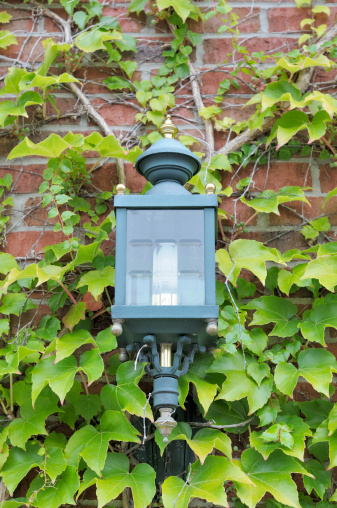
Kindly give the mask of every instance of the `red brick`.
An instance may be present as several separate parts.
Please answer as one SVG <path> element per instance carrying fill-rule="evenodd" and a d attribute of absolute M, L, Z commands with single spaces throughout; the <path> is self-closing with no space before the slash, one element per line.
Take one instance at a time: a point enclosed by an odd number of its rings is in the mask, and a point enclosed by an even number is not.
<path fill-rule="evenodd" d="M 337 169 L 335 168 L 331 168 L 328 163 L 320 166 L 320 175 L 321 189 L 323 193 L 327 193 L 334 189 L 337 185 Z"/>
<path fill-rule="evenodd" d="M 109 90 L 103 82 L 107 78 L 112 76 L 112 70 L 106 67 L 87 67 L 85 66 L 78 70 L 74 73 L 75 77 L 82 80 L 81 86 L 83 86 L 83 91 L 88 94 L 95 93 L 105 93 L 111 94 L 116 93 Z M 141 72 L 135 71 L 132 77 L 133 80 L 141 80 L 142 76 Z"/>
<path fill-rule="evenodd" d="M 30 62 L 34 61 L 35 65 L 43 61 L 45 49 L 42 44 L 43 41 L 48 38 L 47 36 L 42 38 L 41 37 L 33 34 L 25 44 L 21 57 L 21 61 L 27 61 L 29 57 Z M 16 37 L 18 44 L 11 45 L 6 49 L 1 49 L 0 54 L 10 58 L 18 58 L 22 45 L 25 41 L 27 37 Z"/>
<path fill-rule="evenodd" d="M 31 10 L 19 9 L 6 9 L 6 12 L 12 16 L 10 22 L 5 25 L 2 25 L 2 28 L 11 32 L 16 31 L 31 31 L 33 23 L 31 14 Z"/>
<path fill-rule="evenodd" d="M 118 184 L 118 178 L 117 173 L 116 164 L 112 163 L 107 163 L 93 173 L 92 183 L 100 189 L 104 191 L 112 191 L 114 186 Z M 143 189 L 146 183 L 146 179 L 137 172 L 133 164 L 127 163 L 124 162 L 124 168 L 126 183 L 126 187 L 133 193 L 140 193 Z"/>
<path fill-rule="evenodd" d="M 127 8 L 115 7 L 104 7 L 102 16 L 111 16 L 115 18 L 120 25 L 122 32 L 133 33 L 138 33 L 143 29 L 146 24 L 146 16 L 144 12 L 141 12 L 139 16 L 133 13 L 127 13 Z"/>
<path fill-rule="evenodd" d="M 250 7 L 244 7 L 240 8 L 234 8 L 225 18 L 230 20 L 230 15 L 234 13 L 239 16 L 238 27 L 241 33 L 255 33 L 259 31 L 260 27 L 260 17 L 259 19 L 260 10 L 259 8 L 255 8 L 251 11 Z M 214 16 L 202 23 L 199 21 L 190 21 L 189 24 L 190 29 L 194 32 L 201 33 L 218 33 L 219 28 L 223 26 L 224 24 L 220 17 L 221 16 Z"/>
<path fill-rule="evenodd" d="M 80 105 L 75 97 L 55 97 L 55 104 L 59 111 L 59 115 L 63 115 L 67 114 L 74 113 L 74 116 L 56 120 L 58 124 L 70 124 L 72 125 L 80 123 L 81 117 L 76 114 L 81 106 Z M 46 115 L 50 116 L 58 114 L 54 107 L 51 103 L 48 103 L 46 109 Z"/>
<path fill-rule="evenodd" d="M 34 198 L 29 198 L 26 203 L 25 208 L 25 214 L 27 214 L 23 220 L 23 223 L 27 226 L 44 226 L 45 223 L 54 224 L 58 221 L 56 217 L 48 220 L 48 209 L 42 207 L 42 197 L 36 197 Z"/>
<path fill-rule="evenodd" d="M 193 123 L 195 118 L 194 113 L 195 109 L 194 108 L 194 102 L 192 97 L 189 99 L 180 99 L 176 97 L 175 106 L 171 113 L 174 123 L 178 125 L 182 125 L 186 126 L 186 125 L 190 119 Z"/>
<path fill-rule="evenodd" d="M 265 186 L 267 171 L 267 164 L 260 165 L 253 179 L 255 185 L 252 184 L 251 191 L 257 191 L 266 189 L 277 190 L 281 187 L 288 186 L 302 186 L 311 187 L 311 176 L 310 171 L 307 175 L 308 163 L 271 161 L 269 171 L 266 187 Z M 233 188 L 242 179 L 250 176 L 252 172 L 253 167 L 250 163 L 246 168 L 241 168 L 237 176 L 236 176 L 231 184 Z M 232 177 L 231 173 L 224 173 L 223 185 L 229 185 Z M 305 180 L 306 175 L 307 176 L 306 183 Z"/>
<path fill-rule="evenodd" d="M 244 222 L 248 220 L 254 215 L 255 211 L 254 209 L 246 205 L 239 200 L 236 205 L 236 213 L 237 223 Z M 234 215 L 234 198 L 225 198 L 219 207 L 222 209 L 229 215 Z M 225 219 L 222 221 L 224 226 L 231 226 L 231 223 Z M 257 217 L 248 224 L 251 225 L 256 225 L 257 221 Z"/>
<path fill-rule="evenodd" d="M 333 69 L 327 72 L 325 69 L 320 68 L 316 68 L 313 77 L 312 81 L 315 83 L 322 83 L 322 85 L 320 86 L 317 85 L 318 89 L 322 88 L 320 87 L 325 87 L 323 89 L 324 93 L 335 93 L 336 88 L 335 85 L 336 80 L 337 72 L 335 69 Z M 327 82 L 331 82 L 333 83 L 325 84 L 325 83 Z"/>
<path fill-rule="evenodd" d="M 17 257 L 24 257 L 30 254 L 33 248 L 36 253 L 40 253 L 44 247 L 66 240 L 68 238 L 61 232 L 56 233 L 52 231 L 39 232 L 37 231 L 21 231 L 23 232 L 9 233 L 6 237 L 6 245 L 3 251 Z"/>
<path fill-rule="evenodd" d="M 276 7 L 268 10 L 269 32 L 285 33 L 301 31 L 300 22 L 305 18 L 311 18 L 311 9 L 300 9 L 296 7 Z"/>
<path fill-rule="evenodd" d="M 113 126 L 117 126 L 134 125 L 135 117 L 136 113 L 140 111 L 132 106 L 132 101 L 128 101 L 128 104 L 109 104 L 104 101 L 100 99 L 96 99 L 92 101 L 92 105 L 96 107 L 101 115 L 109 125 Z M 95 123 L 90 120 L 90 125 L 95 125 Z"/>
<path fill-rule="evenodd" d="M 239 40 L 239 44 L 246 48 L 249 52 L 257 51 L 263 51 L 264 53 L 268 53 L 276 51 L 292 49 L 298 46 L 297 40 L 291 38 L 277 37 L 261 38 L 263 37 L 254 37 L 246 39 L 243 38 Z M 220 63 L 228 60 L 229 56 L 233 51 L 232 40 L 228 38 L 221 39 L 217 38 L 218 39 L 204 39 L 204 63 L 209 64 L 216 63 Z M 240 53 L 236 51 L 235 56 L 235 60 L 240 60 Z"/>
<path fill-rule="evenodd" d="M 139 37 L 137 47 L 138 53 L 129 53 L 128 57 L 138 62 L 142 62 L 160 63 L 160 64 L 164 63 L 165 59 L 162 55 L 163 52 L 167 50 L 171 47 L 171 39 L 166 37 L 160 37 L 156 36 L 152 38 L 144 36 L 145 37 Z M 194 60 L 193 58 L 190 59 Z"/>
<path fill-rule="evenodd" d="M 20 320 L 20 327 L 22 328 L 25 324 L 31 323 L 30 326 L 34 327 L 38 327 L 39 323 L 43 316 L 50 313 L 49 305 L 44 304 L 40 304 L 37 309 L 31 309 L 22 314 Z M 19 323 L 19 317 L 12 315 L 10 322 L 10 333 L 15 334 L 17 330 L 17 327 Z"/>
<path fill-rule="evenodd" d="M 13 166 L 9 168 L 4 168 L 0 169 L 0 178 L 2 178 L 7 174 L 11 174 L 14 182 L 13 192 L 19 194 L 25 194 L 34 193 L 38 192 L 39 187 L 43 180 L 42 174 L 45 169 L 46 165 L 30 165 L 32 166 L 20 168 L 22 167 Z"/>
<path fill-rule="evenodd" d="M 221 82 L 226 79 L 232 79 L 230 72 L 230 70 L 208 70 L 208 68 L 205 72 L 201 71 L 201 75 L 202 91 L 205 94 L 216 94 L 220 83 Z M 234 93 L 239 94 L 249 94 L 254 93 L 250 87 L 244 83 L 238 80 L 239 79 L 249 83 L 252 77 L 244 73 L 240 73 L 238 78 L 233 78 L 237 80 L 240 86 L 238 90 L 233 86 L 231 86 L 228 92 L 230 94 Z"/>

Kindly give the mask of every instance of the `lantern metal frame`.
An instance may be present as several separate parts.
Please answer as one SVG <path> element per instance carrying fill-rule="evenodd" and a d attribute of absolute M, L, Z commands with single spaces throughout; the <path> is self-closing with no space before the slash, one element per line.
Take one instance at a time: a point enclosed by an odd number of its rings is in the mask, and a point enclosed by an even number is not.
<path fill-rule="evenodd" d="M 154 409 L 160 411 L 160 416 L 155 423 L 165 441 L 176 424 L 172 415 L 178 405 L 178 378 L 186 373 L 196 352 L 205 352 L 207 347 L 215 346 L 217 336 L 217 322 L 220 309 L 216 304 L 215 261 L 214 248 L 217 236 L 217 210 L 218 204 L 213 185 L 206 186 L 206 195 L 196 195 L 189 192 L 184 188 L 184 184 L 199 171 L 201 165 L 198 157 L 182 144 L 171 137 L 177 130 L 168 117 L 161 130 L 165 138 L 157 142 L 136 160 L 136 170 L 154 185 L 145 195 L 124 195 L 125 187 L 120 184 L 114 203 L 116 218 L 116 257 L 115 304 L 110 308 L 113 323 L 112 331 L 117 337 L 121 361 L 126 361 L 129 355 L 136 351 L 138 360 L 147 363 L 146 370 L 154 379 L 153 398 Z M 126 304 L 127 282 L 128 210 L 151 210 L 155 214 L 156 210 L 194 210 L 203 211 L 204 253 L 203 257 L 204 305 L 134 305 Z M 172 353 L 176 354 L 172 363 Z"/>

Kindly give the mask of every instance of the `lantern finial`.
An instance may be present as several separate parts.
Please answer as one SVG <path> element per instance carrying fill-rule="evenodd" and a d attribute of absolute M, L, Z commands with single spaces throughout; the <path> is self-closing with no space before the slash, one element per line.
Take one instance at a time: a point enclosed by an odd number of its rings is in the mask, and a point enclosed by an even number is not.
<path fill-rule="evenodd" d="M 163 134 L 164 138 L 169 138 L 171 139 L 175 137 L 178 132 L 178 130 L 171 120 L 171 115 L 167 115 L 165 121 L 159 129 L 160 133 Z"/>

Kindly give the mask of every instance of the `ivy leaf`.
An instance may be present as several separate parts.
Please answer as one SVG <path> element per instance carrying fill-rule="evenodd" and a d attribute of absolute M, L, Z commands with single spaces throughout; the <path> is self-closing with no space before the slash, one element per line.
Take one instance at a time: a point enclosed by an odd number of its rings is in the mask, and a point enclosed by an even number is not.
<path fill-rule="evenodd" d="M 43 467 L 44 458 L 37 453 L 41 450 L 39 445 L 28 441 L 26 451 L 22 450 L 21 448 L 13 447 L 9 450 L 9 456 L 1 471 L 2 477 L 11 495 L 12 495 L 15 489 L 20 482 L 33 467 Z"/>
<path fill-rule="evenodd" d="M 269 378 L 270 373 L 270 369 L 268 365 L 265 363 L 257 363 L 253 362 L 248 365 L 247 370 L 247 374 L 254 379 L 254 380 L 260 387 L 262 381 L 265 377 Z"/>
<path fill-rule="evenodd" d="M 175 12 L 179 15 L 184 23 L 191 12 L 195 12 L 196 8 L 190 0 L 158 0 L 157 2 L 158 10 L 161 11 L 168 8 L 172 7 Z"/>
<path fill-rule="evenodd" d="M 100 49 L 106 49 L 104 42 L 106 41 L 115 40 L 117 41 L 122 39 L 122 35 L 116 30 L 108 31 L 104 31 L 96 27 L 91 30 L 80 33 L 75 40 L 75 44 L 76 44 L 78 48 L 86 53 L 92 53 Z"/>
<path fill-rule="evenodd" d="M 12 17 L 13 16 L 9 14 L 5 11 L 1 11 L 0 14 L 0 23 L 4 24 L 9 22 Z"/>
<path fill-rule="evenodd" d="M 153 421 L 153 415 L 149 404 L 146 404 L 146 397 L 144 393 L 137 385 L 144 374 L 144 365 L 140 363 L 137 364 L 136 370 L 134 370 L 134 362 L 125 362 L 120 365 L 117 370 L 116 377 L 117 385 L 105 385 L 101 391 L 101 400 L 104 408 L 118 411 L 125 410 L 132 414 L 142 417 L 144 416 L 144 407 L 146 406 L 146 417 Z"/>
<path fill-rule="evenodd" d="M 301 411 L 306 417 L 306 422 L 311 429 L 316 429 L 322 422 L 328 418 L 330 412 L 334 405 L 330 401 L 321 399 L 314 399 L 316 400 L 302 402 L 299 404 Z"/>
<path fill-rule="evenodd" d="M 283 203 L 294 201 L 300 201 L 304 202 L 309 203 L 305 196 L 303 191 L 307 190 L 300 187 L 293 186 L 291 187 L 283 187 L 276 192 L 272 190 L 267 190 L 250 200 L 247 200 L 244 195 L 240 200 L 248 206 L 259 212 L 268 213 L 274 213 L 279 215 L 279 211 L 278 206 Z"/>
<path fill-rule="evenodd" d="M 85 318 L 86 306 L 84 302 L 80 302 L 76 305 L 72 305 L 69 310 L 63 318 L 63 322 L 68 329 L 72 332 L 75 325 Z"/>
<path fill-rule="evenodd" d="M 217 384 L 213 382 L 209 375 L 205 372 L 213 361 L 212 356 L 200 355 L 195 360 L 190 366 L 188 372 L 183 376 L 178 379 L 179 390 L 180 390 L 179 402 L 182 407 L 187 396 L 189 388 L 189 383 L 193 383 L 197 390 L 198 395 L 198 399 L 203 408 L 205 414 L 207 412 L 210 405 L 212 403 L 217 392 Z"/>
<path fill-rule="evenodd" d="M 249 409 L 248 404 L 245 399 L 242 400 L 229 403 L 223 400 L 217 400 L 212 403 L 205 417 L 206 420 L 214 421 L 216 425 L 233 425 L 238 424 L 238 426 L 230 429 L 231 433 L 241 433 L 248 429 L 249 422 L 245 425 L 240 425 L 249 419 L 248 413 Z"/>
<path fill-rule="evenodd" d="M 80 361 L 80 370 L 83 370 L 88 377 L 88 387 L 94 381 L 98 379 L 102 374 L 104 367 L 103 361 L 101 357 L 98 349 L 93 349 L 86 352 L 81 356 Z"/>
<path fill-rule="evenodd" d="M 10 31 L 0 31 L 0 48 L 6 50 L 8 46 L 16 44 L 17 45 L 18 44 L 17 40 L 14 36 Z"/>
<path fill-rule="evenodd" d="M 143 10 L 145 5 L 147 2 L 147 0 L 131 0 L 131 1 L 128 8 L 129 12 L 136 12 L 139 16 L 139 13 Z"/>
<path fill-rule="evenodd" d="M 242 268 L 245 268 L 255 274 L 264 285 L 267 274 L 265 264 L 266 261 L 280 262 L 280 257 L 277 253 L 276 249 L 272 249 L 265 247 L 261 243 L 254 240 L 247 240 L 241 239 L 239 240 L 234 240 L 229 247 L 229 254 L 225 249 L 221 249 L 216 252 L 216 260 L 219 264 L 219 268 L 226 276 L 230 276 L 230 280 L 234 285 L 240 273 Z M 233 260 L 236 264 L 234 269 Z"/>
<path fill-rule="evenodd" d="M 111 327 L 108 328 L 99 332 L 96 338 L 96 344 L 101 354 L 112 351 L 118 347 L 116 338 L 111 332 Z"/>
<path fill-rule="evenodd" d="M 54 365 L 55 356 L 50 356 L 39 361 L 33 369 L 32 372 L 32 399 L 33 407 L 38 396 L 44 387 L 48 384 L 53 391 L 60 398 L 61 404 L 63 404 L 65 396 L 71 388 L 73 384 L 75 375 L 78 369 L 75 357 L 71 356 L 55 364 Z"/>
<path fill-rule="evenodd" d="M 322 464 L 315 460 L 310 460 L 306 465 L 307 470 L 313 477 L 304 476 L 303 481 L 304 481 L 304 485 L 309 495 L 311 494 L 312 490 L 314 490 L 319 498 L 322 499 L 327 488 L 330 488 L 331 484 L 331 477 L 329 473 L 325 469 Z"/>
<path fill-rule="evenodd" d="M 109 90 L 120 90 L 125 89 L 125 88 L 133 91 L 134 89 L 131 83 L 125 79 L 117 76 L 112 76 L 110 77 L 109 77 L 103 81 L 106 85 Z"/>
<path fill-rule="evenodd" d="M 56 355 L 55 364 L 59 362 L 73 354 L 74 351 L 80 347 L 85 344 L 91 344 L 96 345 L 95 341 L 87 330 L 81 330 L 76 330 L 71 333 L 67 333 L 60 338 L 56 338 Z"/>
<path fill-rule="evenodd" d="M 330 327 L 337 328 L 336 303 L 326 303 L 317 306 L 308 314 L 306 314 L 306 318 L 303 322 L 298 325 L 305 339 L 314 342 L 319 342 L 324 348 L 326 345 L 324 339 L 324 331 L 326 327 Z"/>
<path fill-rule="evenodd" d="M 274 380 L 277 388 L 283 393 L 287 395 L 292 398 L 293 391 L 297 383 L 299 375 L 298 371 L 293 364 L 284 362 L 280 362 L 276 367 L 274 375 Z"/>
<path fill-rule="evenodd" d="M 46 435 L 45 421 L 48 416 L 58 411 L 57 402 L 57 397 L 52 393 L 47 394 L 41 394 L 37 400 L 34 409 L 32 405 L 31 397 L 27 399 L 20 404 L 20 418 L 17 418 L 8 424 L 9 438 L 13 446 L 16 446 L 25 449 L 26 443 L 31 436 L 36 435 Z"/>
<path fill-rule="evenodd" d="M 3 334 L 8 334 L 9 332 L 10 327 L 9 326 L 9 319 L 0 319 L 0 337 Z"/>
<path fill-rule="evenodd" d="M 103 291 L 106 286 L 114 286 L 115 282 L 115 270 L 113 267 L 107 266 L 102 271 L 98 270 L 91 271 L 81 277 L 77 287 L 88 286 L 88 290 L 94 297 L 97 301 L 99 296 Z"/>
<path fill-rule="evenodd" d="M 104 468 L 102 472 L 102 479 L 98 478 L 94 472 L 88 469 L 84 474 L 83 481 L 79 490 L 78 496 L 86 489 L 90 486 L 96 484 L 97 488 L 98 508 L 102 508 L 106 504 L 117 497 L 126 487 L 130 487 L 132 491 L 134 504 L 135 508 L 141 508 L 150 505 L 155 493 L 155 472 L 152 467 L 147 464 L 139 464 L 129 473 L 130 464 L 126 456 L 122 454 L 112 453 L 108 453 Z"/>
<path fill-rule="evenodd" d="M 336 284 L 337 286 L 337 257 L 333 256 L 323 255 L 318 258 L 311 261 L 308 264 L 302 279 L 310 279 L 308 278 L 318 279 L 320 283 L 330 291 L 333 292 Z"/>
<path fill-rule="evenodd" d="M 222 372 L 226 374 L 226 379 L 222 385 L 221 391 L 218 395 L 216 400 L 223 399 L 229 401 L 237 401 L 247 396 L 250 411 L 249 414 L 253 413 L 258 409 L 265 405 L 270 396 L 273 384 L 273 379 L 264 379 L 259 387 L 252 379 L 248 377 L 244 367 L 244 362 L 242 354 L 238 352 L 236 356 L 226 353 L 218 360 L 213 363 L 208 370 L 208 372 Z M 246 358 L 248 365 L 253 360 Z"/>
<path fill-rule="evenodd" d="M 246 504 L 249 508 L 254 508 L 267 491 L 274 496 L 276 500 L 289 506 L 295 508 L 301 508 L 298 497 L 297 489 L 295 484 L 290 477 L 292 473 L 308 474 L 306 470 L 294 459 L 286 455 L 280 450 L 274 451 L 266 460 L 253 448 L 243 451 L 241 457 L 241 461 L 243 470 L 256 486 L 247 485 L 235 482 L 237 487 L 237 493 L 242 502 Z"/>
<path fill-rule="evenodd" d="M 0 313 L 7 315 L 12 314 L 19 316 L 21 312 L 24 312 L 30 309 L 37 308 L 37 305 L 36 305 L 22 293 L 10 293 L 2 297 L 2 304 L 0 308 Z"/>
<path fill-rule="evenodd" d="M 80 485 L 80 480 L 76 468 L 71 466 L 68 466 L 59 478 L 57 478 L 54 484 L 43 487 L 44 483 L 44 479 L 39 477 L 33 481 L 27 494 L 29 496 L 33 494 L 34 490 L 38 490 L 34 501 L 34 505 L 38 508 L 57 508 L 61 505 L 67 504 L 74 505 L 74 496 Z"/>
<path fill-rule="evenodd" d="M 19 269 L 19 267 L 15 259 L 12 255 L 5 253 L 0 253 L 0 273 L 5 275 L 9 272 L 14 268 Z"/>
<path fill-rule="evenodd" d="M 13 149 L 8 156 L 8 160 L 19 157 L 32 156 L 42 156 L 50 158 L 54 157 L 58 157 L 65 149 L 69 148 L 69 144 L 65 141 L 59 136 L 53 133 L 47 138 L 43 141 L 37 144 L 35 144 L 27 138 L 26 138 Z"/>
<path fill-rule="evenodd" d="M 100 411 L 101 407 L 101 402 L 99 396 L 96 394 L 90 394 L 88 395 L 80 395 L 77 397 L 74 405 L 76 414 L 77 415 L 83 416 L 87 423 L 90 423 L 91 419 Z"/>
<path fill-rule="evenodd" d="M 337 430 L 333 434 L 329 433 L 328 420 L 325 420 L 317 429 L 313 437 L 310 447 L 310 449 L 312 445 L 328 442 L 329 444 L 329 455 L 330 463 L 327 469 L 331 469 L 337 466 Z"/>
<path fill-rule="evenodd" d="M 279 363 L 276 367 L 274 377 L 275 383 L 277 387 L 281 392 L 286 394 L 291 397 L 299 376 L 303 376 L 317 391 L 322 393 L 329 397 L 329 385 L 332 379 L 332 372 L 337 372 L 337 363 L 335 357 L 329 352 L 320 348 L 318 349 L 310 349 L 302 351 L 298 357 L 298 370 L 291 364 L 283 362 Z"/>
<path fill-rule="evenodd" d="M 328 417 L 328 423 L 329 435 L 333 434 L 337 429 L 337 405 L 334 405 Z"/>
<path fill-rule="evenodd" d="M 291 337 L 297 332 L 299 320 L 293 317 L 297 314 L 297 307 L 290 301 L 280 297 L 272 296 L 263 296 L 253 300 L 243 307 L 245 309 L 256 309 L 251 325 L 263 325 L 271 322 L 275 323 L 275 326 L 269 335 L 281 337 Z"/>
<path fill-rule="evenodd" d="M 281 424 L 286 424 L 291 430 L 291 435 L 293 439 L 292 445 L 290 448 L 278 441 L 274 442 L 265 442 L 262 436 L 264 431 L 252 432 L 250 438 L 250 443 L 258 452 L 262 454 L 265 460 L 266 460 L 271 453 L 276 449 L 280 449 L 287 455 L 296 457 L 303 462 L 304 458 L 305 441 L 307 436 L 311 436 L 311 432 L 308 425 L 299 417 L 291 415 L 279 415 L 276 421 Z"/>
<path fill-rule="evenodd" d="M 271 394 L 273 383 L 272 379 L 264 379 L 259 387 L 253 380 L 248 377 L 244 371 L 231 371 L 227 373 L 227 379 L 223 384 L 220 392 L 216 400 L 220 399 L 224 399 L 228 401 L 235 401 L 247 397 L 250 410 L 249 414 L 253 413 L 264 405 L 265 405 Z"/>
<path fill-rule="evenodd" d="M 81 456 L 90 468 L 100 476 L 106 460 L 109 441 L 114 440 L 139 443 L 138 432 L 130 423 L 127 419 L 124 414 L 118 411 L 108 411 L 103 412 L 100 422 L 100 426 L 98 430 L 94 427 L 90 425 L 83 427 L 74 433 L 70 438 L 65 448 L 65 457 L 70 465 L 78 466 L 79 455 Z"/>
<path fill-rule="evenodd" d="M 180 422 L 172 431 L 168 439 L 168 443 L 163 443 L 163 438 L 158 430 L 156 430 L 155 435 L 156 442 L 160 449 L 162 456 L 166 446 L 171 442 L 175 440 L 185 440 L 189 446 L 199 458 L 202 465 L 205 461 L 206 457 L 212 453 L 213 449 L 219 450 L 227 456 L 231 461 L 231 440 L 227 435 L 218 430 L 207 428 L 199 430 L 192 439 L 192 428 L 186 423 Z"/>
<path fill-rule="evenodd" d="M 164 506 L 167 508 L 187 508 L 190 500 L 194 498 L 205 499 L 211 503 L 222 506 L 228 506 L 227 499 L 223 485 L 224 481 L 238 481 L 247 484 L 247 488 L 252 488 L 253 484 L 249 479 L 241 470 L 239 467 L 234 465 L 223 457 L 213 456 L 208 456 L 201 467 L 199 461 L 192 464 L 190 478 L 188 484 L 184 486 L 185 482 L 180 478 L 171 476 L 164 481 L 162 488 Z"/>
<path fill-rule="evenodd" d="M 63 452 L 66 443 L 66 439 L 64 435 L 53 432 L 45 439 L 44 444 L 47 453 L 46 464 L 46 472 L 54 482 L 59 475 L 66 469 L 67 465 Z"/>
<path fill-rule="evenodd" d="M 58 332 L 61 328 L 60 320 L 52 316 L 47 315 L 43 316 L 36 331 L 36 336 L 46 341 L 50 342 L 56 337 Z"/>

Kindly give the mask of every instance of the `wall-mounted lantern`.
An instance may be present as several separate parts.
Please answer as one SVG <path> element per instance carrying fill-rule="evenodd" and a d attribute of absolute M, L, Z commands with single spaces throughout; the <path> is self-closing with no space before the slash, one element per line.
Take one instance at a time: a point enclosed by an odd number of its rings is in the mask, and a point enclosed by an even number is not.
<path fill-rule="evenodd" d="M 206 186 L 207 195 L 193 195 L 184 188 L 184 184 L 201 169 L 198 157 L 173 137 L 177 130 L 168 116 L 160 131 L 165 138 L 155 143 L 136 160 L 136 169 L 154 186 L 144 195 L 124 195 L 125 187 L 118 185 L 114 204 L 116 216 L 116 263 L 115 304 L 112 308 L 112 333 L 117 336 L 121 360 L 125 361 L 132 352 L 139 351 L 139 360 L 147 362 L 146 371 L 154 378 L 153 399 L 154 411 L 159 410 L 160 416 L 155 423 L 166 440 L 176 423 L 171 415 L 178 406 L 178 378 L 186 372 L 197 351 L 203 352 L 216 342 L 218 311 L 215 294 L 215 248 L 217 216 L 217 200 L 212 183 Z"/>

